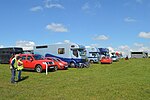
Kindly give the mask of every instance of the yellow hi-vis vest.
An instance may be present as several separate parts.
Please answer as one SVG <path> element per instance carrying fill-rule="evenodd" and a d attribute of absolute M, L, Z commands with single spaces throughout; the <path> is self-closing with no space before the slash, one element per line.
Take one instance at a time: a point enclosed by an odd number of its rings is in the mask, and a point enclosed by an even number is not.
<path fill-rule="evenodd" d="M 19 60 L 17 62 L 18 67 L 17 65 L 17 70 L 22 70 L 23 68 L 23 62 Z"/>

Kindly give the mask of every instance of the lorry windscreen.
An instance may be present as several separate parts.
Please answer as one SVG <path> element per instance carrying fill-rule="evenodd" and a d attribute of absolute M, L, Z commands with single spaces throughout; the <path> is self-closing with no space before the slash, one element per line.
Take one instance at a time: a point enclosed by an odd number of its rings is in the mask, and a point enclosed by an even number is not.
<path fill-rule="evenodd" d="M 92 52 L 90 52 L 90 55 L 93 57 L 98 57 L 98 53 Z"/>
<path fill-rule="evenodd" d="M 80 56 L 85 56 L 86 55 L 86 51 L 83 49 L 82 49 L 77 50 L 79 51 Z"/>

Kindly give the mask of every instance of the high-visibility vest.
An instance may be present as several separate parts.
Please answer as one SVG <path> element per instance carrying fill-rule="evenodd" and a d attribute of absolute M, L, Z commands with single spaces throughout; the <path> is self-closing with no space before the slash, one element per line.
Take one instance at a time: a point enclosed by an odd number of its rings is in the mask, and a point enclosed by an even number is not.
<path fill-rule="evenodd" d="M 17 70 L 22 70 L 23 68 L 23 62 L 19 60 L 17 62 L 18 67 L 17 65 Z"/>

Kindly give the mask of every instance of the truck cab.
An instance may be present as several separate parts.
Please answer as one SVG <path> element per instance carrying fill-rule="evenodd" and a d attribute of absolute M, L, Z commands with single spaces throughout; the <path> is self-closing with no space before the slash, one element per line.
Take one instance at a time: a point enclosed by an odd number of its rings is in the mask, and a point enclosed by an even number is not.
<path fill-rule="evenodd" d="M 100 52 L 98 48 L 89 46 L 86 46 L 86 56 L 88 57 L 88 61 L 91 63 L 99 63 L 100 57 L 99 52 Z"/>

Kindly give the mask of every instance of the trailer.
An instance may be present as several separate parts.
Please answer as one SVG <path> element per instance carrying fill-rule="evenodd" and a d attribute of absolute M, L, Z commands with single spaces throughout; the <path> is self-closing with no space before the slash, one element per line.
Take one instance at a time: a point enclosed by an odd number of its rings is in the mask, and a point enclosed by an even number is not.
<path fill-rule="evenodd" d="M 91 63 L 99 63 L 100 61 L 100 53 L 99 55 L 100 52 L 98 48 L 89 46 L 86 46 L 86 56 L 88 57 L 88 61 Z"/>
<path fill-rule="evenodd" d="M 131 52 L 131 58 L 148 58 L 148 52 Z"/>
<path fill-rule="evenodd" d="M 23 53 L 23 49 L 20 47 L 8 47 L 6 48 L 0 48 L 0 64 L 8 64 L 10 59 L 12 56 L 12 55 L 16 54 Z"/>
<path fill-rule="evenodd" d="M 60 59 L 68 63 L 70 67 L 75 67 L 83 65 L 86 63 L 86 57 L 85 50 L 85 46 L 76 44 L 77 43 L 58 43 L 60 44 L 44 45 L 38 46 L 34 46 L 33 49 L 34 54 L 39 54 L 44 56 L 45 57 L 55 57 Z"/>

